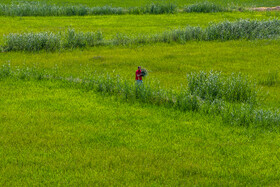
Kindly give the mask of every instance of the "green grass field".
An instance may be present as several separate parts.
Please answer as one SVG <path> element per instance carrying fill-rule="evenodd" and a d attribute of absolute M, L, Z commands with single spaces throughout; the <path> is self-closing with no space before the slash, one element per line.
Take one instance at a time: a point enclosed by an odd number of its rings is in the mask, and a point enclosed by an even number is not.
<path fill-rule="evenodd" d="M 234 126 L 224 122 L 220 116 L 200 112 L 182 111 L 169 107 L 144 103 L 137 101 L 126 101 L 116 95 L 86 90 L 63 81 L 54 79 L 47 80 L 20 79 L 20 77 L 3 77 L 0 70 L 0 186 L 62 185 L 67 186 L 86 186 L 90 185 L 103 186 L 121 185 L 128 186 L 276 186 L 280 184 L 279 163 L 279 126 L 271 128 L 248 126 Z M 140 65 L 149 70 L 149 75 L 144 78 L 144 84 L 159 85 L 162 89 L 178 92 L 182 88 L 187 87 L 187 73 L 205 71 L 221 71 L 223 76 L 229 76 L 233 73 L 241 73 L 257 84 L 256 88 L 260 90 L 257 95 L 257 103 L 259 108 L 278 110 L 280 106 L 280 93 L 279 38 L 262 40 L 200 41 L 189 41 L 183 44 L 173 43 L 137 44 L 122 46 L 107 46 L 89 47 L 70 50 L 66 49 L 50 52 L 43 51 L 35 52 L 0 52 L 0 67 L 10 64 L 17 72 L 26 67 L 36 67 L 40 70 L 51 71 L 55 69 L 57 76 L 68 77 L 83 77 L 90 72 L 97 75 L 106 74 L 113 76 L 118 75 L 129 83 L 134 84 L 136 68 Z M 124 15 L 53 17 L 16 17 L 0 16 L 0 23 L 6 26 L 0 28 L 0 43 L 3 44 L 3 36 L 12 33 L 21 33 L 51 31 L 57 33 L 72 28 L 78 31 L 101 31 L 108 39 L 119 33 L 130 35 L 152 34 L 178 28 L 183 28 L 188 25 L 206 27 L 211 22 L 233 21 L 244 18 L 260 20 L 279 19 L 279 12 L 226 12 L 222 13 L 186 13 L 155 15 Z M 151 1 L 80 1 L 49 0 L 48 3 L 58 3 L 83 4 L 94 6 L 110 5 L 120 7 L 142 6 L 151 3 Z M 248 1 L 240 0 L 233 3 L 243 6 L 273 6 L 280 5 L 280 1 Z M 185 1 L 177 0 L 176 5 L 181 6 L 200 1 Z M 216 1 L 216 3 L 227 4 L 233 1 Z M 5 0 L 0 3 L 10 3 L 10 0 Z"/>
<path fill-rule="evenodd" d="M 51 31 L 54 32 L 64 31 L 69 28 L 73 28 L 79 31 L 102 31 L 105 36 L 111 36 L 117 33 L 136 34 L 148 34 L 162 32 L 167 30 L 179 28 L 179 27 L 183 28 L 189 25 L 192 26 L 200 26 L 205 27 L 209 25 L 209 23 L 214 22 L 218 23 L 226 20 L 230 21 L 234 21 L 239 19 L 266 20 L 277 18 L 280 16 L 279 12 L 234 12 L 228 13 L 212 13 L 208 14 L 198 13 L 193 13 L 162 15 L 129 15 L 97 16 L 90 16 L 80 17 L 76 16 L 72 17 L 0 17 L 1 21 L 5 27 L 0 27 L 0 35 L 12 33 L 35 32 Z"/>
<path fill-rule="evenodd" d="M 146 80 L 149 81 L 159 81 L 164 88 L 179 89 L 181 85 L 187 86 L 186 74 L 191 72 L 203 70 L 206 71 L 212 70 L 217 71 L 221 71 L 225 74 L 229 75 L 233 72 L 241 72 L 250 76 L 256 83 L 260 82 L 268 77 L 270 72 L 278 71 L 280 67 L 278 63 L 279 55 L 279 42 L 267 40 L 265 41 L 240 41 L 218 42 L 191 42 L 183 45 L 175 44 L 168 45 L 164 44 L 139 46 L 125 47 L 98 47 L 86 50 L 79 50 L 51 53 L 42 52 L 36 53 L 8 52 L 1 55 L 0 60 L 1 64 L 9 63 L 13 66 L 27 66 L 31 67 L 34 65 L 44 68 L 50 69 L 57 66 L 62 75 L 71 76 L 82 76 L 85 71 L 101 73 L 117 74 L 126 80 L 133 81 L 135 68 L 140 65 L 148 69 L 150 73 Z M 280 105 L 279 96 L 279 82 L 273 86 L 258 85 L 265 94 L 262 98 L 264 103 L 269 106 L 277 107 Z"/>
<path fill-rule="evenodd" d="M 66 86 L 62 83 L 43 81 L 18 81 L 7 79 L 1 82 L 1 106 L 0 110 L 1 116 L 0 140 L 1 144 L 1 185 L 7 186 L 30 185 L 187 185 L 277 185 L 279 181 L 278 167 L 279 163 L 279 151 L 276 147 L 279 143 L 278 133 L 249 128 L 225 126 L 219 121 L 194 113 L 184 113 L 161 107 L 157 107 L 149 105 L 131 104 L 119 101 L 109 96 L 104 97 L 93 92 L 87 92 Z"/>

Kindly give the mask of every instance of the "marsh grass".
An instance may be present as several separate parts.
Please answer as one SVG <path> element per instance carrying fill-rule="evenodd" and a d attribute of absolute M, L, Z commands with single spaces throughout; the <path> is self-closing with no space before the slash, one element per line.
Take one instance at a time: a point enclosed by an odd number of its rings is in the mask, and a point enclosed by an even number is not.
<path fill-rule="evenodd" d="M 57 34 L 55 34 L 51 32 L 46 32 L 42 33 L 34 33 L 14 34 L 9 34 L 9 35 L 4 38 L 6 38 L 6 42 L 4 46 L 4 51 L 40 51 L 38 50 L 54 51 L 61 48 L 61 36 Z"/>
<path fill-rule="evenodd" d="M 68 29 L 68 31 L 64 33 L 57 33 L 57 34 L 50 32 L 36 33 L 10 34 L 4 37 L 4 43 L 1 47 L 3 51 L 38 51 L 40 50 L 53 51 L 61 49 L 67 49 L 91 47 L 95 46 L 106 45 L 112 46 L 117 45 L 151 44 L 156 43 L 170 43 L 174 42 L 179 43 L 184 43 L 191 40 L 202 41 L 211 41 L 216 40 L 223 41 L 245 39 L 245 40 L 266 39 L 276 39 L 280 34 L 280 21 L 276 19 L 266 21 L 248 20 L 241 19 L 241 20 L 234 22 L 227 21 L 219 23 L 213 23 L 204 29 L 200 27 L 193 27 L 189 26 L 184 29 L 177 29 L 157 34 L 149 35 L 141 35 L 137 36 L 124 34 L 119 33 L 111 39 L 105 40 L 103 34 L 100 32 L 78 32 L 73 29 Z"/>
<path fill-rule="evenodd" d="M 185 12 L 199 12 L 203 13 L 218 12 L 225 12 L 230 11 L 230 9 L 221 5 L 216 4 L 206 1 L 204 2 L 202 2 L 186 6 L 183 10 Z"/>
<path fill-rule="evenodd" d="M 89 32 L 85 33 L 81 32 L 77 32 L 72 29 L 68 29 L 67 33 L 60 33 L 56 34 L 51 32 L 35 33 L 14 34 L 10 34 L 4 37 L 6 41 L 3 47 L 4 52 L 5 51 L 38 51 L 42 50 L 49 51 L 53 51 L 63 49 L 71 49 L 76 48 L 91 47 L 103 44 L 102 43 L 103 37 L 101 32 Z"/>
<path fill-rule="evenodd" d="M 170 3 L 152 3 L 145 6 L 139 7 L 132 7 L 127 9 L 122 7 L 113 7 L 109 5 L 102 6 L 98 7 L 90 7 L 83 5 L 62 5 L 48 4 L 44 2 L 36 1 L 38 2 L 29 2 L 21 1 L 23 2 L 13 3 L 9 5 L 4 4 L 0 4 L 0 15 L 3 16 L 75 16 L 98 15 L 112 15 L 135 14 L 165 14 L 176 13 L 178 12 L 176 4 Z"/>
<path fill-rule="evenodd" d="M 220 72 L 215 72 L 211 71 L 208 73 L 201 71 L 197 73 L 191 73 L 187 75 L 188 83 L 188 89 L 191 94 L 198 95 L 200 98 L 212 101 L 218 99 L 222 99 L 229 102 L 243 102 L 252 103 L 252 104 L 256 102 L 257 95 L 257 91 L 256 86 L 253 82 L 249 80 L 249 78 L 241 74 L 232 74 L 228 77 L 223 77 Z"/>
<path fill-rule="evenodd" d="M 90 74 L 87 78 L 77 78 L 70 76 L 64 77 L 58 75 L 56 68 L 48 71 L 44 70 L 40 70 L 36 67 L 30 68 L 29 67 L 12 69 L 9 65 L 3 65 L 0 70 L 0 75 L 1 79 L 10 77 L 12 78 L 24 80 L 60 80 L 67 86 L 85 90 L 93 90 L 102 94 L 115 95 L 124 100 L 130 102 L 137 102 L 173 108 L 183 111 L 189 111 L 200 112 L 215 116 L 221 116 L 224 122 L 228 124 L 235 125 L 249 126 L 251 125 L 270 128 L 278 127 L 280 123 L 280 115 L 278 111 L 263 109 L 253 103 L 257 101 L 256 96 L 257 91 L 254 85 L 249 81 L 247 77 L 240 75 L 233 75 L 229 78 L 222 77 L 220 73 L 210 71 L 209 73 L 201 72 L 188 75 L 188 79 L 189 83 L 187 88 L 183 88 L 178 92 L 171 90 L 162 89 L 159 84 L 154 86 L 147 82 L 144 84 L 133 84 L 124 80 L 119 77 L 111 77 L 109 74 L 105 75 Z"/>
<path fill-rule="evenodd" d="M 177 5 L 173 3 L 170 2 L 165 4 L 154 3 L 141 7 L 133 7 L 128 9 L 128 13 L 131 14 L 171 14 L 178 13 Z"/>

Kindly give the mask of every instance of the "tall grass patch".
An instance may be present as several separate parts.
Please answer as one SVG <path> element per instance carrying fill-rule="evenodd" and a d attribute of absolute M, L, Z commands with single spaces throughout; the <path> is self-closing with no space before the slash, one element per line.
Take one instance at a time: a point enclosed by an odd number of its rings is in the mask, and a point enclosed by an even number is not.
<path fill-rule="evenodd" d="M 202 2 L 194 4 L 192 4 L 187 6 L 182 10 L 185 12 L 199 12 L 203 13 L 218 12 L 223 12 L 230 11 L 230 9 L 226 7 L 216 4 L 215 4 L 211 2 L 205 1 L 206 2 Z"/>
<path fill-rule="evenodd" d="M 131 14 L 173 14 L 178 12 L 177 5 L 173 3 L 170 2 L 165 4 L 153 3 L 145 6 L 139 7 L 133 7 L 128 9 L 128 13 Z"/>
<path fill-rule="evenodd" d="M 4 51 L 41 51 L 39 50 L 53 51 L 58 50 L 64 48 L 73 48 L 92 47 L 97 45 L 101 45 L 103 40 L 102 32 L 89 32 L 85 33 L 81 32 L 76 32 L 72 29 L 68 29 L 67 33 L 58 33 L 48 32 L 34 33 L 14 34 L 10 34 L 4 37 L 5 43 L 3 47 L 2 47 Z"/>
<path fill-rule="evenodd" d="M 5 38 L 4 51 L 40 51 L 38 50 L 54 51 L 61 48 L 61 36 L 57 34 L 50 32 L 45 32 L 43 33 L 34 33 L 14 34 L 8 34 L 10 35 L 3 37 Z"/>
<path fill-rule="evenodd" d="M 256 86 L 253 82 L 249 80 L 249 78 L 240 74 L 233 74 L 228 77 L 221 76 L 221 72 L 215 72 L 211 71 L 208 73 L 201 71 L 197 73 L 191 73 L 187 75 L 188 85 L 188 89 L 191 94 L 198 95 L 200 98 L 212 101 L 218 99 L 222 99 L 229 102 L 243 102 L 254 103 L 256 102 L 257 92 Z"/>
<path fill-rule="evenodd" d="M 155 3 L 149 4 L 145 6 L 139 7 L 132 7 L 127 9 L 122 7 L 113 7 L 109 5 L 102 6 L 98 7 L 90 7 L 83 5 L 62 5 L 48 4 L 44 2 L 36 1 L 32 2 L 28 2 L 22 1 L 24 2 L 13 3 L 9 5 L 4 4 L 0 4 L 0 15 L 3 16 L 74 16 L 97 15 L 112 15 L 135 14 L 161 14 L 176 13 L 178 12 L 176 4 L 170 3 Z"/>

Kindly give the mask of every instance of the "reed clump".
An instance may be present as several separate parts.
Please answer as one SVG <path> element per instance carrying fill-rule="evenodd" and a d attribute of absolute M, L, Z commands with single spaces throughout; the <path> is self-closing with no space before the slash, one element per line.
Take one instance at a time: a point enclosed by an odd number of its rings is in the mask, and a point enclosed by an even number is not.
<path fill-rule="evenodd" d="M 232 74 L 231 76 L 227 77 L 222 76 L 220 72 L 209 71 L 209 73 L 202 71 L 195 73 L 191 73 L 187 75 L 188 85 L 188 89 L 191 94 L 197 95 L 201 98 L 207 100 L 213 101 L 219 99 L 221 99 L 230 102 L 238 102 L 255 103 L 257 96 L 257 91 L 256 86 L 253 82 L 249 80 L 249 78 L 240 74 Z"/>
<path fill-rule="evenodd" d="M 206 2 L 202 2 L 186 6 L 183 10 L 185 12 L 198 12 L 202 13 L 219 12 L 226 12 L 230 11 L 230 9 L 226 7 L 220 6 L 222 5 L 215 4 L 211 2 L 205 1 Z"/>
<path fill-rule="evenodd" d="M 29 52 L 42 50 L 49 51 L 54 51 L 62 49 L 69 49 L 87 47 L 91 47 L 99 45 L 102 45 L 103 40 L 103 36 L 101 32 L 89 32 L 85 33 L 81 32 L 77 32 L 72 29 L 68 29 L 67 33 L 57 33 L 50 32 L 32 33 L 14 34 L 10 34 L 4 37 L 5 43 L 2 47 L 4 51 L 29 51 Z"/>

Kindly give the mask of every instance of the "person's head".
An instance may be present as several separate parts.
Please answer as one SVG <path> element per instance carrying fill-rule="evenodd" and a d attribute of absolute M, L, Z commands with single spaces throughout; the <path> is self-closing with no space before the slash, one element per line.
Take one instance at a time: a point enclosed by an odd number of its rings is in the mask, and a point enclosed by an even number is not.
<path fill-rule="evenodd" d="M 141 66 L 138 66 L 138 70 L 141 70 Z"/>

